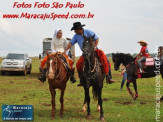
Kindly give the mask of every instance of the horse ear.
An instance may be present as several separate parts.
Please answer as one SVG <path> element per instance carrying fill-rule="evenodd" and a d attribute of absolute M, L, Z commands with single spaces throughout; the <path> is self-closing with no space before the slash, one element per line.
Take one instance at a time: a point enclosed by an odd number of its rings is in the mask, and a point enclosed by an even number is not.
<path fill-rule="evenodd" d="M 48 57 L 49 55 L 48 51 L 47 50 L 46 53 Z"/>
<path fill-rule="evenodd" d="M 94 40 L 95 36 L 95 33 L 91 38 Z"/>
<path fill-rule="evenodd" d="M 55 53 L 56 57 L 58 57 L 58 53 L 60 53 L 58 51 Z"/>

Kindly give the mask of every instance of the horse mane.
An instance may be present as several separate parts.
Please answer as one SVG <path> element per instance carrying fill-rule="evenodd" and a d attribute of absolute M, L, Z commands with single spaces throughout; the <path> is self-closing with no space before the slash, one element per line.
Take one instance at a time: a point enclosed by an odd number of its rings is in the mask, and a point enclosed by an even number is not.
<path fill-rule="evenodd" d="M 133 62 L 134 60 L 134 59 L 131 54 L 127 53 L 128 54 L 120 53 L 116 53 L 116 57 L 120 58 L 123 64 L 126 65 Z"/>

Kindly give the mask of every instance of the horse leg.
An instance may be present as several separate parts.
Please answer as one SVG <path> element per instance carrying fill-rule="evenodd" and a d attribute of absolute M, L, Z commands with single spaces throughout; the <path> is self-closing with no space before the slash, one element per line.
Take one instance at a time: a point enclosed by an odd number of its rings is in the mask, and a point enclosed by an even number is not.
<path fill-rule="evenodd" d="M 104 120 L 103 110 L 102 103 L 103 102 L 102 99 L 101 95 L 102 93 L 102 88 L 99 88 L 98 93 L 98 103 L 100 106 L 100 118 L 103 122 Z"/>
<path fill-rule="evenodd" d="M 127 80 L 126 87 L 127 85 L 127 90 L 132 97 L 134 97 L 134 95 L 129 87 L 129 86 L 131 82 L 132 81 Z"/>
<path fill-rule="evenodd" d="M 85 112 L 86 110 L 86 99 L 85 97 L 83 105 L 82 112 Z"/>
<path fill-rule="evenodd" d="M 137 85 L 136 80 L 137 79 L 133 80 L 134 90 L 135 88 L 135 94 L 134 99 L 135 101 L 138 96 Z"/>
<path fill-rule="evenodd" d="M 90 101 L 89 88 L 85 88 L 87 87 L 83 88 L 85 89 L 85 96 L 87 103 L 87 119 L 90 119 L 91 118 L 90 109 Z"/>
<path fill-rule="evenodd" d="M 63 100 L 64 95 L 65 87 L 61 89 L 60 104 L 61 103 L 60 116 L 62 117 L 63 116 L 64 106 L 64 98 Z"/>
<path fill-rule="evenodd" d="M 55 97 L 56 93 L 55 89 L 50 88 L 51 96 L 52 100 L 51 98 L 52 110 L 51 118 L 53 119 L 55 116 Z"/>
<path fill-rule="evenodd" d="M 98 101 L 97 108 L 97 112 L 100 112 L 100 106 Z"/>

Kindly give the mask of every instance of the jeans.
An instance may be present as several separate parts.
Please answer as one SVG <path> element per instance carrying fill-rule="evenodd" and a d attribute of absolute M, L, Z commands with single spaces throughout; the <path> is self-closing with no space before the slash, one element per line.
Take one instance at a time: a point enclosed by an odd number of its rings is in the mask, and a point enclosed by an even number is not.
<path fill-rule="evenodd" d="M 123 76 L 122 83 L 124 84 L 127 78 L 127 72 L 125 72 L 124 74 L 123 72 Z"/>
<path fill-rule="evenodd" d="M 143 68 L 142 65 L 142 61 L 143 63 L 146 59 L 146 57 L 142 57 L 137 61 L 139 68 L 143 69 L 141 68 Z"/>

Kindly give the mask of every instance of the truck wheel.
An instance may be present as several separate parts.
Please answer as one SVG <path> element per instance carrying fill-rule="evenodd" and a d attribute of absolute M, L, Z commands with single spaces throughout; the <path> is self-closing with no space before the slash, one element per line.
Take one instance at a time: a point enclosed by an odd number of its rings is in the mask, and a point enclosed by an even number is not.
<path fill-rule="evenodd" d="M 30 64 L 30 68 L 29 69 L 28 74 L 31 74 L 32 66 L 32 64 Z"/>
<path fill-rule="evenodd" d="M 1 75 L 5 75 L 5 72 L 3 71 L 1 71 Z"/>
<path fill-rule="evenodd" d="M 27 72 L 27 68 L 25 68 L 25 70 L 23 72 L 23 76 L 26 76 Z"/>

